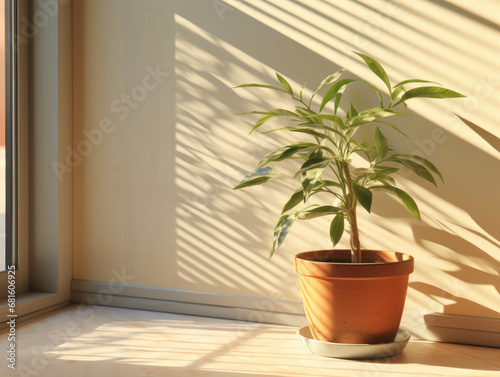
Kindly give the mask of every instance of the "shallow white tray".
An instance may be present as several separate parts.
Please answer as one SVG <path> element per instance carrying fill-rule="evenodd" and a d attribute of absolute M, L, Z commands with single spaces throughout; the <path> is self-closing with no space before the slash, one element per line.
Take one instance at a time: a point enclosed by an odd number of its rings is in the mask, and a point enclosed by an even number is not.
<path fill-rule="evenodd" d="M 304 347 L 313 353 L 327 357 L 351 359 L 370 359 L 394 356 L 402 352 L 408 343 L 411 335 L 405 330 L 401 328 L 398 331 L 394 342 L 379 344 L 357 344 L 335 343 L 326 342 L 315 340 L 312 335 L 308 325 L 297 330 L 297 337 Z"/>

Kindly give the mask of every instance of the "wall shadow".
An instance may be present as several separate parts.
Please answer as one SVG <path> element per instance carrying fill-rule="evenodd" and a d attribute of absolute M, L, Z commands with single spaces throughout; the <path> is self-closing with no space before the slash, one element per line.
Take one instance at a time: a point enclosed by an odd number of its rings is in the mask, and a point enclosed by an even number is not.
<path fill-rule="evenodd" d="M 253 146 L 252 152 L 236 158 L 222 151 L 226 148 L 246 148 L 251 145 L 237 127 L 241 126 L 240 119 L 234 119 L 231 131 L 217 128 L 216 122 L 228 122 L 231 113 L 262 107 L 266 100 L 258 93 L 244 94 L 251 100 L 242 103 L 240 94 L 231 94 L 229 87 L 243 82 L 235 81 L 234 75 L 228 76 L 228 72 L 238 71 L 250 74 L 256 82 L 269 82 L 269 72 L 262 72 L 247 61 L 253 61 L 277 71 L 299 83 L 320 81 L 326 74 L 336 70 L 339 66 L 312 49 L 283 34 L 274 23 L 294 29 L 291 19 L 297 19 L 299 13 L 272 5 L 276 12 L 265 11 L 252 4 L 248 4 L 248 12 L 239 10 L 228 5 L 220 23 L 202 15 L 212 10 L 208 5 L 197 10 L 183 4 L 176 9 L 178 45 L 191 46 L 177 54 L 176 64 L 178 73 L 177 120 L 204 142 L 204 151 L 183 140 L 184 129 L 177 132 L 178 158 L 190 166 L 212 159 L 224 162 L 226 169 L 211 176 L 207 172 L 217 170 L 217 163 L 207 164 L 202 180 L 211 191 L 203 198 L 187 191 L 179 191 L 180 199 L 191 213 L 189 222 L 179 223 L 178 242 L 182 245 L 181 254 L 191 260 L 210 263 L 195 252 L 197 246 L 212 238 L 214 243 L 227 241 L 224 247 L 231 248 L 233 244 L 230 240 L 238 242 L 239 258 L 234 258 L 231 253 L 220 252 L 221 259 L 230 265 L 239 263 L 242 250 L 266 251 L 267 246 L 261 239 L 271 233 L 269 222 L 251 221 L 279 209 L 270 207 L 266 197 L 279 195 L 280 187 L 271 185 L 265 190 L 256 189 L 250 194 L 254 202 L 251 207 L 239 199 L 240 193 L 230 193 L 231 186 L 249 165 L 248 159 L 256 160 L 261 148 Z M 424 207 L 435 208 L 441 203 L 467 213 L 478 227 L 458 230 L 460 221 L 451 232 L 427 219 L 424 224 L 410 221 L 414 243 L 435 257 L 454 265 L 443 273 L 453 279 L 458 279 L 469 287 L 491 285 L 500 293 L 500 280 L 498 275 L 487 271 L 500 271 L 500 263 L 490 250 L 499 250 L 500 230 L 490 215 L 500 203 L 488 201 L 474 202 L 464 199 L 477 192 L 477 183 L 485 181 L 485 172 L 497 171 L 499 160 L 467 140 L 445 131 L 444 141 L 433 145 L 432 150 L 419 150 L 415 144 L 406 144 L 395 135 L 388 135 L 397 147 L 417 149 L 434 162 L 444 173 L 446 184 L 437 190 L 416 178 L 411 177 L 407 181 L 419 188 L 414 198 Z M 469 298 L 448 293 L 457 303 L 445 307 L 445 312 L 498 317 L 499 311 L 474 302 Z M 249 279 L 259 281 L 265 286 L 275 284 L 267 275 L 275 270 L 264 259 L 252 257 L 249 252 L 244 258 L 248 261 L 248 266 L 238 266 Z M 440 125 L 412 111 L 411 122 L 417 126 L 409 132 L 412 139 L 422 142 Z M 200 266 L 205 282 L 223 281 L 235 294 L 243 285 L 235 276 L 228 276 L 226 267 L 215 267 L 212 273 Z M 391 198 L 381 198 L 381 205 L 374 208 L 374 213 L 392 222 L 409 217 Z M 196 112 L 196 107 L 183 106 L 194 98 L 199 100 L 198 106 L 205 105 L 227 113 L 227 118 L 220 114 L 218 118 L 205 117 Z M 447 289 L 424 282 L 414 282 L 409 286 L 431 298 Z M 487 198 L 495 198 L 500 176 L 489 176 L 489 183 L 481 186 L 481 195 Z M 486 253 L 464 235 L 474 234 L 491 243 Z M 193 288 L 202 289 L 203 278 L 195 278 L 183 262 L 179 269 L 193 280 Z M 304 5 L 304 12 L 312 12 L 334 24 L 341 22 L 323 14 L 312 5 Z M 304 32 L 309 37 L 342 54 L 342 49 L 315 36 L 313 32 Z M 432 249 L 433 243 L 438 250 L 445 248 L 460 254 L 460 258 L 439 254 Z M 232 201 L 231 206 L 218 212 L 218 196 Z M 482 261 L 484 269 L 469 266 L 463 259 L 474 258 Z M 479 22 L 485 21 L 439 2 L 450 10 Z M 477 125 L 474 131 L 491 143 L 490 133 Z M 197 50 L 207 54 L 208 65 L 193 63 L 200 60 Z M 193 222 L 200 212 L 204 215 L 203 222 L 210 221 L 210 226 Z M 297 53 L 307 65 L 295 63 Z M 185 73 L 190 73 L 201 80 L 187 79 Z M 363 36 L 362 30 L 350 29 L 351 33 Z M 374 233 L 369 239 L 383 245 Z M 467 171 L 467 179 L 463 179 L 458 170 Z M 224 138 L 227 131 L 237 138 Z M 256 268 L 262 268 L 263 274 L 255 274 Z M 382 222 L 381 227 L 390 230 L 390 226 Z M 442 61 L 443 66 L 454 63 L 450 61 Z M 402 26 L 407 21 L 395 19 Z M 256 286 L 254 292 L 258 294 L 262 291 Z M 318 26 L 318 32 L 328 32 Z M 222 104 L 217 98 L 227 98 Z M 443 213 L 448 219 L 454 215 Z M 260 11 L 263 22 L 257 15 Z"/>
<path fill-rule="evenodd" d="M 299 81 L 305 80 L 304 72 L 314 66 L 315 77 L 307 77 L 318 82 L 324 78 L 322 72 L 334 72 L 338 66 L 262 23 L 232 8 L 226 10 L 219 22 L 213 20 L 217 16 L 212 2 L 200 3 L 199 10 L 185 2 L 178 2 L 175 12 L 176 30 L 176 109 L 177 219 L 176 225 L 178 274 L 186 288 L 203 291 L 218 286 L 226 293 L 252 295 L 259 297 L 283 297 L 282 289 L 289 290 L 298 283 L 289 257 L 300 249 L 291 249 L 276 255 L 270 263 L 267 258 L 272 242 L 273 222 L 278 219 L 281 205 L 271 199 L 280 197 L 284 188 L 278 184 L 252 190 L 233 192 L 232 187 L 254 168 L 255 163 L 270 149 L 288 136 L 248 137 L 251 118 L 238 117 L 233 114 L 269 106 L 264 92 L 245 93 L 233 91 L 230 87 L 244 82 L 244 77 L 228 76 L 228 72 L 233 71 L 252 76 L 255 81 L 265 82 L 269 80 L 269 69 L 279 71 Z M 300 52 L 302 61 L 311 61 L 311 67 L 293 63 L 293 56 Z M 250 101 L 241 101 L 241 95 L 251 95 Z M 191 170 L 191 174 L 184 175 L 185 168 Z M 298 288 L 293 295 L 299 300 Z M 252 206 L 247 205 L 251 196 Z M 289 187 L 290 194 L 295 190 Z M 287 268 L 278 267 L 285 264 Z"/>

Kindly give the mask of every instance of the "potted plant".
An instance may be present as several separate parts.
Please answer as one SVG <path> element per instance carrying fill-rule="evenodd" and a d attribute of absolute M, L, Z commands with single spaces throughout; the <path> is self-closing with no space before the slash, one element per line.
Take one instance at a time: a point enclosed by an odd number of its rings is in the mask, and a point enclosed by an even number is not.
<path fill-rule="evenodd" d="M 407 101 L 416 97 L 437 98 L 453 98 L 464 96 L 427 80 L 411 79 L 392 85 L 384 68 L 375 59 L 360 53 L 356 53 L 387 88 L 388 95 L 383 95 L 376 87 L 360 78 L 342 78 L 345 68 L 326 77 L 307 100 L 304 96 L 305 85 L 296 93 L 284 77 L 276 73 L 280 86 L 251 83 L 237 86 L 236 88 L 256 87 L 269 89 L 289 95 L 294 105 L 294 109 L 275 109 L 245 113 L 261 115 L 249 133 L 256 132 L 273 117 L 283 117 L 289 121 L 287 126 L 270 129 L 266 132 L 286 131 L 301 135 L 301 139 L 297 142 L 283 146 L 267 154 L 258 164 L 256 170 L 245 177 L 234 189 L 239 189 L 262 184 L 276 178 L 289 178 L 298 186 L 284 205 L 274 231 L 274 238 L 270 257 L 279 248 L 296 220 L 307 220 L 323 216 L 331 216 L 330 237 L 334 248 L 344 234 L 346 221 L 350 230 L 350 250 L 324 250 L 299 253 L 295 257 L 295 268 L 299 275 L 304 306 L 310 329 L 316 340 L 331 342 L 356 344 L 365 343 L 373 344 L 392 342 L 398 330 L 404 305 L 409 275 L 413 270 L 413 258 L 405 253 L 361 249 L 357 217 L 358 204 L 370 213 L 374 191 L 383 191 L 396 196 L 412 215 L 420 220 L 420 213 L 416 203 L 409 194 L 397 187 L 395 174 L 403 167 L 434 185 L 443 178 L 436 166 L 423 157 L 392 150 L 382 130 L 406 134 L 398 127 L 385 119 L 405 115 Z M 375 107 L 364 109 L 357 108 L 354 103 L 347 104 L 346 111 L 339 111 L 345 89 L 355 83 L 360 83 L 373 94 L 378 103 Z M 298 164 L 294 175 L 284 174 L 275 166 L 287 160 L 294 160 Z M 359 139 L 357 130 L 370 126 L 374 133 L 372 142 Z M 361 155 L 365 161 L 364 166 L 353 166 L 352 157 L 355 153 Z M 321 196 L 329 198 L 328 204 L 313 204 L 310 199 Z M 327 89 L 318 106 L 314 106 L 313 99 L 323 89 Z"/>

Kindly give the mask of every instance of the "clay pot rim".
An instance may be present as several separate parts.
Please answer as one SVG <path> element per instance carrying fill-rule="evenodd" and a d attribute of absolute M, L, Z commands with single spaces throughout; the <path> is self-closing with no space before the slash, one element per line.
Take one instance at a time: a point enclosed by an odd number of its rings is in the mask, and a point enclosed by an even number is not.
<path fill-rule="evenodd" d="M 319 261 L 312 260 L 304 257 L 308 256 L 312 256 L 319 253 L 330 254 L 335 253 L 339 254 L 350 255 L 350 249 L 328 249 L 324 250 L 319 250 L 302 252 L 295 255 L 295 271 L 301 275 L 322 278 L 360 279 L 361 278 L 386 278 L 404 276 L 411 274 L 414 269 L 414 258 L 409 254 L 391 251 L 366 249 L 362 249 L 362 253 L 378 256 L 379 261 L 383 261 L 383 263 L 372 262 L 358 263 Z M 384 258 L 389 260 L 385 262 Z"/>

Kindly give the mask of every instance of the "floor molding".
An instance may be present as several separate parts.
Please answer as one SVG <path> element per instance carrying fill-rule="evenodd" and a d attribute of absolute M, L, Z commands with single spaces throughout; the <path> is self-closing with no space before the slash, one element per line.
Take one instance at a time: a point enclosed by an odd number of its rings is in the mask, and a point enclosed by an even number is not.
<path fill-rule="evenodd" d="M 299 327 L 307 324 L 301 302 L 287 301 L 253 297 L 154 287 L 79 280 L 73 280 L 71 300 L 75 303 L 126 308 L 231 319 L 235 320 L 279 324 Z M 414 338 L 443 342 L 467 344 L 500 348 L 500 319 L 480 317 L 475 317 L 436 313 L 419 313 L 405 311 L 402 319 L 401 326 L 410 331 Z"/>
<path fill-rule="evenodd" d="M 81 303 L 95 305 L 109 306 L 183 314 L 222 318 L 244 321 L 268 323 L 296 326 L 305 326 L 307 322 L 303 313 L 302 303 L 298 302 L 251 297 L 164 288 L 129 285 L 78 280 L 73 280 L 71 300 L 75 303 Z"/>
<path fill-rule="evenodd" d="M 65 307 L 72 303 L 68 300 L 45 308 L 29 312 L 15 317 L 16 324 L 18 324 L 38 317 L 45 314 L 49 314 L 49 313 Z M 10 327 L 7 319 L 9 318 L 5 314 L 4 318 L 8 318 L 0 323 L 0 331 L 1 331 Z"/>

